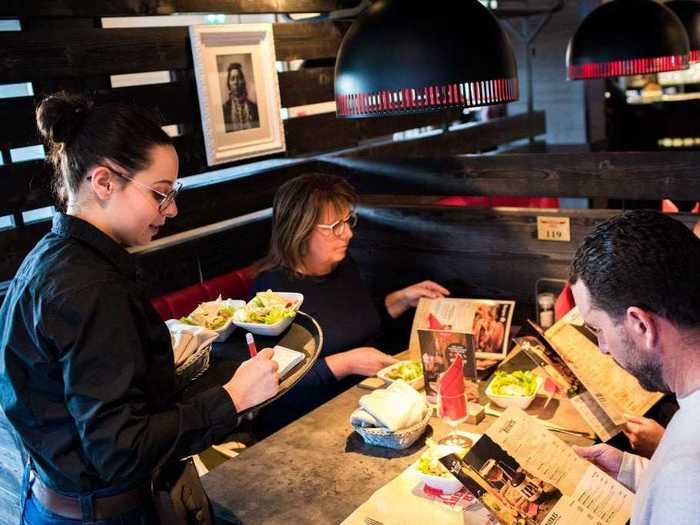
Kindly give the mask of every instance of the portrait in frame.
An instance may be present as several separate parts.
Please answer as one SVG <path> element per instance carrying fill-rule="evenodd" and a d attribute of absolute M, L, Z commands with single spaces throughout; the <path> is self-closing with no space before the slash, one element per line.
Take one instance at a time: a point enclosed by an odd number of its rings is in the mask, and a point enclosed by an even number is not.
<path fill-rule="evenodd" d="M 190 35 L 207 161 L 209 166 L 285 151 L 285 140 L 282 120 L 272 24 L 228 24 L 191 26 Z"/>

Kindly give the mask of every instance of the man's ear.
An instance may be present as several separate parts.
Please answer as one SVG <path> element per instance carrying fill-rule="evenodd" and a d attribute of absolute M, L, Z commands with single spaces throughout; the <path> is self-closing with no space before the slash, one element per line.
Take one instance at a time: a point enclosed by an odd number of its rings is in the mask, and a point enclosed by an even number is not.
<path fill-rule="evenodd" d="M 654 315 L 641 308 L 635 306 L 627 307 L 625 315 L 625 326 L 628 332 L 638 343 L 643 345 L 648 349 L 652 349 L 656 347 L 659 335 L 659 329 L 657 321 Z"/>
<path fill-rule="evenodd" d="M 110 170 L 103 166 L 99 166 L 90 170 L 88 174 L 88 181 L 92 189 L 99 201 L 105 201 L 109 199 L 115 188 L 115 182 Z"/>

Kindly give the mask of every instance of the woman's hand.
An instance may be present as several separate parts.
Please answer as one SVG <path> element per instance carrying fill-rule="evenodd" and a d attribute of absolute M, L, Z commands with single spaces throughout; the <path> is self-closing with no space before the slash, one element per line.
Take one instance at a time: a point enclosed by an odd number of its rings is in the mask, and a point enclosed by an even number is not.
<path fill-rule="evenodd" d="M 637 454 L 647 458 L 651 458 L 665 432 L 665 428 L 655 421 L 651 419 L 639 416 L 626 415 L 626 422 L 622 430 L 629 440 L 632 448 Z"/>
<path fill-rule="evenodd" d="M 573 449 L 579 456 L 591 462 L 597 466 L 602 470 L 615 479 L 617 479 L 623 459 L 623 452 L 607 444 L 598 444 L 588 447 L 573 446 Z"/>
<path fill-rule="evenodd" d="M 270 348 L 265 348 L 254 357 L 242 363 L 229 382 L 225 384 L 224 388 L 230 396 L 238 412 L 242 411 L 263 402 L 277 394 L 279 390 L 278 364 L 271 359 L 275 351 Z"/>
<path fill-rule="evenodd" d="M 416 306 L 420 298 L 424 297 L 431 298 L 439 298 L 450 295 L 449 290 L 430 280 L 421 282 L 391 293 L 386 296 L 385 303 L 388 312 L 392 318 L 397 318 L 410 308 Z"/>
<path fill-rule="evenodd" d="M 373 376 L 380 370 L 388 366 L 397 362 L 397 359 L 372 347 L 360 347 L 326 357 L 326 362 L 332 372 L 337 379 L 341 379 L 349 375 Z"/>

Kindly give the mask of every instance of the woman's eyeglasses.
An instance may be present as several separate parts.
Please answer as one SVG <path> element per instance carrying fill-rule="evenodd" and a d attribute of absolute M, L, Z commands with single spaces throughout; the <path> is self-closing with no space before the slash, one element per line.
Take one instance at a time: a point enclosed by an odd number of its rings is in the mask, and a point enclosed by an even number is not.
<path fill-rule="evenodd" d="M 160 213 L 163 213 L 175 200 L 182 187 L 182 183 L 178 181 L 175 182 L 167 193 L 160 192 L 152 187 L 136 180 L 132 177 L 119 173 L 113 170 L 109 170 L 114 174 L 152 192 L 154 198 L 158 204 L 158 209 Z"/>
<path fill-rule="evenodd" d="M 338 220 L 331 224 L 317 224 L 316 226 L 323 229 L 332 231 L 335 236 L 340 237 L 344 234 L 346 226 L 353 230 L 357 224 L 358 218 L 356 213 L 352 212 L 346 219 L 342 219 Z"/>

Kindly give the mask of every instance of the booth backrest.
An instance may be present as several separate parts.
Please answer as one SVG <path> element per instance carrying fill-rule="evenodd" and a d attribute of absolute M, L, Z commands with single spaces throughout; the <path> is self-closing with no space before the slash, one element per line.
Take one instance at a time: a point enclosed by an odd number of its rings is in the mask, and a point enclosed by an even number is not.
<path fill-rule="evenodd" d="M 247 299 L 252 282 L 254 270 L 250 267 L 245 267 L 184 288 L 152 299 L 152 304 L 164 320 L 181 317 L 187 315 L 195 309 L 200 303 L 215 299 L 220 295 L 224 298 L 239 299 Z"/>

